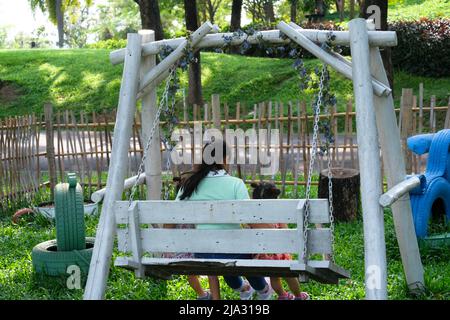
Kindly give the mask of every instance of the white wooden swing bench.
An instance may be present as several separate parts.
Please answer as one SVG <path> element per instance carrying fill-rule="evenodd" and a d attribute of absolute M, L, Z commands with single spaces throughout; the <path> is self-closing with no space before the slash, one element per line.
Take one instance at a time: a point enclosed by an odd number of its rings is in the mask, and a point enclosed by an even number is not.
<path fill-rule="evenodd" d="M 310 278 L 323 283 L 337 284 L 340 278 L 349 278 L 349 273 L 328 260 L 310 260 L 305 264 L 302 259 L 304 247 L 303 220 L 304 200 L 248 200 L 208 201 L 135 201 L 130 207 L 128 201 L 116 201 L 115 206 L 116 226 L 119 252 L 124 253 L 131 251 L 131 256 L 116 257 L 115 266 L 133 270 L 138 277 L 174 274 L 225 275 L 299 277 L 301 281 L 306 281 Z M 196 259 L 160 258 L 144 256 L 162 252 L 233 253 L 291 253 L 298 257 L 291 260 L 222 259 Z M 235 223 L 240 224 L 287 223 L 297 225 L 292 229 L 258 229 L 212 230 L 152 228 L 151 224 L 201 224 L 204 223 Z M 332 238 L 330 228 L 308 229 L 307 242 L 307 254 L 327 255 L 332 252 Z M 326 224 L 331 222 L 328 213 L 328 199 L 315 199 L 310 201 L 309 224 Z"/>

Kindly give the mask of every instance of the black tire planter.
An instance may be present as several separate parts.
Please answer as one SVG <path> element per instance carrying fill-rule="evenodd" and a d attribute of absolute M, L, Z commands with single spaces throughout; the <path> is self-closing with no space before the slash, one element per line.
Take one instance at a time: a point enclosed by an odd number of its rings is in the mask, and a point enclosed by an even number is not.
<path fill-rule="evenodd" d="M 72 265 L 76 265 L 79 267 L 82 274 L 87 275 L 89 270 L 90 261 L 92 256 L 95 238 L 89 238 L 85 238 L 86 248 L 81 250 L 63 251 L 58 251 L 57 242 L 55 239 L 41 243 L 35 246 L 32 251 L 32 261 L 35 272 L 39 274 L 44 274 L 50 276 L 56 276 L 67 275 L 67 268 Z"/>
<path fill-rule="evenodd" d="M 84 206 L 83 195 L 81 186 L 77 183 L 75 175 L 71 174 L 68 174 L 68 183 L 61 183 L 56 185 L 54 194 L 55 204 L 56 239 L 58 251 L 63 251 L 82 250 L 86 248 L 85 235 Z"/>

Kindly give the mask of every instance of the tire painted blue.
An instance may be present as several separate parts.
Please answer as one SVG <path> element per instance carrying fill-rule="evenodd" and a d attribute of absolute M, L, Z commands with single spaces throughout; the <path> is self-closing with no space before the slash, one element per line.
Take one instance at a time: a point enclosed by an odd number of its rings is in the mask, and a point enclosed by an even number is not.
<path fill-rule="evenodd" d="M 440 199 L 442 200 L 444 204 L 447 221 L 450 221 L 450 185 L 449 181 L 441 177 L 435 179 L 429 184 L 425 193 L 421 195 L 411 194 L 411 202 L 416 233 L 417 237 L 422 238 L 427 237 L 428 223 L 431 217 L 433 204 Z"/>
<path fill-rule="evenodd" d="M 450 221 L 450 129 L 442 130 L 435 134 L 428 134 L 415 136 L 408 139 L 408 147 L 417 154 L 422 154 L 429 153 L 427 166 L 425 174 L 426 186 L 423 192 L 411 192 L 410 195 L 416 233 L 419 238 L 423 238 L 427 236 L 428 223 L 431 217 L 433 204 L 440 199 L 444 204 L 447 221 Z"/>

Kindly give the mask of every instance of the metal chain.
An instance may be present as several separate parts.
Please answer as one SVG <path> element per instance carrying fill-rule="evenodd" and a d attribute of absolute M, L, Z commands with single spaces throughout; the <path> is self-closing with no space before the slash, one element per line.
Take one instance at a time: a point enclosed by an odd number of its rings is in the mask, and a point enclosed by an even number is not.
<path fill-rule="evenodd" d="M 322 102 L 323 92 L 326 70 L 326 64 L 323 64 L 319 84 L 319 91 L 316 103 L 314 107 L 314 119 L 313 136 L 311 149 L 312 149 L 311 157 L 308 170 L 308 174 L 306 188 L 304 218 L 303 232 L 304 240 L 303 260 L 307 263 L 308 257 L 307 249 L 308 231 L 310 204 L 311 191 L 312 179 L 312 175 L 316 158 L 318 135 L 319 131 L 320 109 Z"/>
<path fill-rule="evenodd" d="M 176 71 L 176 67 L 172 67 L 168 76 L 165 84 L 165 88 L 161 99 L 152 125 L 146 145 L 144 149 L 142 158 L 140 164 L 138 168 L 137 175 L 136 179 L 131 189 L 130 195 L 128 201 L 128 207 L 130 208 L 133 202 L 134 196 L 137 190 L 138 182 L 144 170 L 144 163 L 148 155 L 148 152 L 151 145 L 157 128 L 159 127 L 160 117 L 162 111 L 165 103 L 169 100 L 167 99 L 171 82 Z M 125 234 L 125 243 L 124 248 L 126 253 L 128 250 L 129 224 L 129 216 L 127 216 L 127 226 Z"/>
<path fill-rule="evenodd" d="M 170 157 L 174 147 L 165 140 L 164 139 L 164 144 L 166 151 L 167 154 L 166 171 L 169 171 L 171 168 L 171 159 Z M 164 196 L 164 200 L 168 200 L 170 195 L 170 189 L 169 184 L 167 178 L 166 183 Z M 175 99 L 176 98 L 172 97 L 171 106 L 170 110 L 168 110 L 168 115 L 169 113 L 172 117 L 174 115 L 175 105 Z M 175 124 L 172 118 L 170 122 L 169 120 L 169 126 L 168 130 L 169 134 L 171 134 L 174 128 Z"/>
<path fill-rule="evenodd" d="M 332 262 L 334 262 L 334 251 L 335 253 L 334 246 L 334 217 L 333 196 L 333 188 L 332 177 L 333 179 L 332 171 L 332 167 L 330 149 L 329 144 L 327 147 L 327 155 L 328 159 L 327 163 L 328 171 L 328 191 L 329 197 L 328 195 L 329 207 L 330 226 L 331 238 L 331 252 L 330 257 Z"/>
<path fill-rule="evenodd" d="M 172 68 L 166 81 L 165 88 L 163 94 L 163 96 L 160 101 L 159 106 L 152 125 L 146 145 L 144 149 L 142 158 L 140 164 L 138 168 L 137 177 L 131 190 L 129 198 L 129 207 L 132 203 L 137 189 L 139 179 L 142 174 L 144 170 L 144 163 L 148 155 L 148 151 L 153 141 L 154 135 L 156 130 L 159 126 L 161 112 L 162 112 L 164 104 L 169 100 L 167 99 L 172 78 L 176 69 Z"/>
<path fill-rule="evenodd" d="M 334 218 L 333 195 L 333 184 L 332 180 L 333 176 L 332 169 L 332 161 L 331 154 L 330 141 L 327 141 L 326 145 L 327 161 L 327 168 L 328 172 L 327 176 L 328 180 L 328 191 L 329 213 L 330 222 L 331 242 L 331 249 L 330 258 L 333 263 L 334 261 L 334 244 L 335 240 L 334 233 Z M 326 69 L 325 72 L 326 79 L 329 79 L 328 69 Z M 329 125 L 330 135 L 332 134 L 331 125 L 332 118 Z M 329 116 L 330 115 L 329 110 L 327 110 Z M 329 82 L 328 85 L 329 87 Z"/>

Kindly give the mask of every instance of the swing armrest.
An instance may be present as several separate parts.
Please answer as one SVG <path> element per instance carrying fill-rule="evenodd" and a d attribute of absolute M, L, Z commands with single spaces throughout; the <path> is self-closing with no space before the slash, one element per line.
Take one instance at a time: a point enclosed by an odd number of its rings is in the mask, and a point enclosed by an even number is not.
<path fill-rule="evenodd" d="M 424 175 L 418 175 L 416 176 L 412 176 L 408 177 L 403 181 L 394 186 L 381 196 L 379 200 L 379 204 L 384 207 L 390 206 L 403 196 L 408 193 L 419 189 L 422 190 L 426 187 L 426 179 Z"/>

